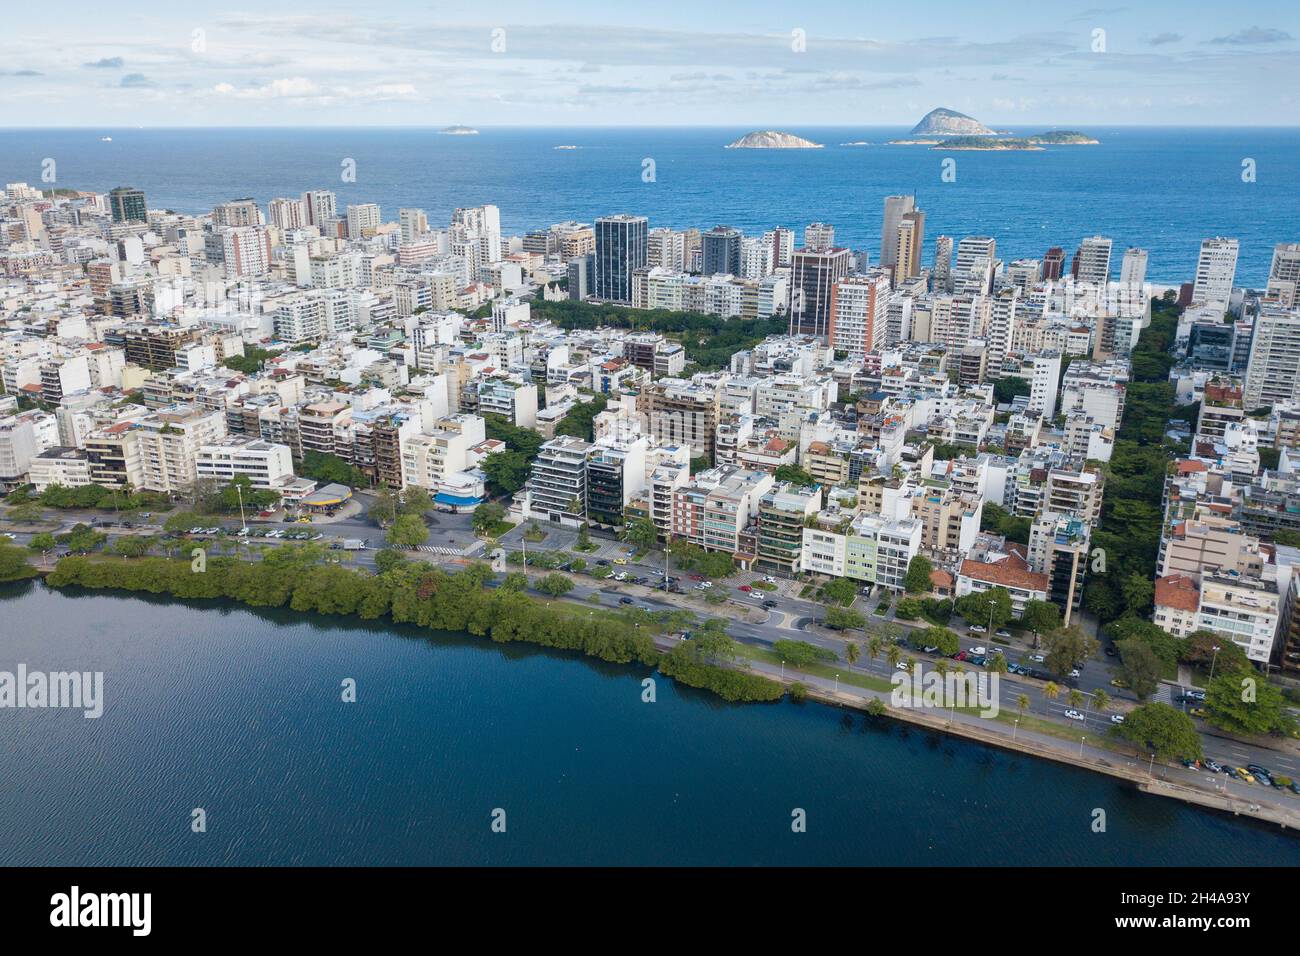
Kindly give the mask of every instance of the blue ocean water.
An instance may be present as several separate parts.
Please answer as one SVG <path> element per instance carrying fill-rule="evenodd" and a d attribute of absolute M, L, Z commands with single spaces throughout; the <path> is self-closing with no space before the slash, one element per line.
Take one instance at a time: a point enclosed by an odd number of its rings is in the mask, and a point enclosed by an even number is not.
<path fill-rule="evenodd" d="M 501 208 L 503 228 L 515 234 L 556 221 L 629 211 L 647 214 L 652 225 L 703 228 L 723 222 L 750 231 L 826 220 L 837 227 L 837 242 L 878 254 L 883 196 L 914 191 L 926 212 L 927 260 L 935 235 L 993 234 L 1002 258 L 1039 257 L 1054 244 L 1071 252 L 1085 235 L 1102 234 L 1115 240 L 1115 271 L 1121 250 L 1133 244 L 1150 250 L 1149 278 L 1163 283 L 1191 280 L 1201 238 L 1223 234 L 1241 240 L 1238 282 L 1263 285 L 1275 243 L 1300 240 L 1300 128 L 1086 128 L 1101 145 L 1052 147 L 1040 152 L 947 152 L 882 144 L 907 134 L 904 128 L 837 127 L 788 130 L 827 145 L 821 150 L 727 150 L 722 147 L 747 130 L 720 128 L 483 128 L 478 136 L 449 136 L 418 128 L 0 129 L 0 177 L 40 184 L 43 158 L 55 159 L 58 186 L 101 190 L 128 183 L 145 189 L 151 206 L 197 213 L 227 199 L 251 196 L 262 202 L 314 188 L 333 188 L 344 203 L 377 201 L 391 219 L 399 206 L 422 206 L 439 223 L 457 207 L 493 202 Z M 948 155 L 957 159 L 956 181 L 941 182 L 941 160 Z M 341 162 L 356 160 L 356 182 L 341 181 Z M 1242 162 L 1254 160 L 1255 182 L 1243 182 Z M 645 160 L 654 160 L 654 181 L 642 178 Z M 851 147 L 839 144 L 863 140 L 876 145 Z"/>
<path fill-rule="evenodd" d="M 1300 864 L 1300 844 L 1291 835 L 1141 794 L 1098 775 L 970 744 L 817 704 L 731 705 L 660 678 L 656 703 L 642 702 L 644 668 L 606 665 L 525 646 L 497 646 L 484 639 L 321 617 L 100 593 L 50 591 L 39 584 L 0 586 L 0 670 L 103 670 L 105 704 L 99 720 L 66 710 L 0 710 L 0 865 L 595 864 L 1183 865 Z M 340 701 L 344 678 L 356 680 L 357 702 Z M 206 811 L 207 832 L 191 832 L 193 809 Z M 793 810 L 806 811 L 807 832 L 792 832 Z M 505 810 L 506 833 L 491 832 L 491 814 Z M 1106 810 L 1106 832 L 1091 829 L 1097 807 Z"/>

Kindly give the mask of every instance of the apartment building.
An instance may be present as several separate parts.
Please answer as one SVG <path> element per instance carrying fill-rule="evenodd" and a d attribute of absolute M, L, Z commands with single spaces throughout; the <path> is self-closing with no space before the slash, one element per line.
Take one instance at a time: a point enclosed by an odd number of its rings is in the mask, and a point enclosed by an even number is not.
<path fill-rule="evenodd" d="M 190 491 L 199 477 L 197 466 L 199 450 L 206 445 L 214 444 L 226 436 L 225 415 L 220 411 L 203 409 L 192 405 L 177 405 L 159 410 L 136 423 L 141 467 L 141 489 L 171 494 L 181 494 Z"/>

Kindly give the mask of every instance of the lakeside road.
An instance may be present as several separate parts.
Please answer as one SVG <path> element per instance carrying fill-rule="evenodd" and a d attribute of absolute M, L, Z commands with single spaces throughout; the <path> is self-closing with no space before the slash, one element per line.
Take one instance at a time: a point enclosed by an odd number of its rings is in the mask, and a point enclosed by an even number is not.
<path fill-rule="evenodd" d="M 1085 710 L 1083 722 L 1063 719 L 1070 704 L 1045 697 L 1041 681 L 1002 674 L 998 686 L 1001 720 L 961 712 L 937 714 L 934 709 L 890 707 L 889 716 L 1007 749 L 1055 760 L 1129 780 L 1140 789 L 1282 825 L 1289 829 L 1300 829 L 1300 795 L 1152 760 L 1143 760 L 1128 744 L 1116 745 L 1109 716 Z M 849 638 L 828 633 L 813 623 L 822 606 L 787 593 L 772 592 L 773 609 L 731 598 L 719 606 L 709 605 L 694 593 L 676 594 L 650 587 L 567 573 L 576 586 L 563 600 L 613 609 L 631 605 L 654 611 L 682 610 L 726 620 L 731 637 L 747 647 L 770 653 L 776 640 L 802 640 L 835 653 L 837 660 L 823 666 L 834 670 L 843 680 L 746 657 L 743 668 L 789 685 L 797 681 L 807 687 L 811 696 L 830 704 L 865 709 L 873 698 L 889 704 L 889 691 L 853 685 L 854 679 L 887 683 L 895 670 L 885 659 L 870 660 L 861 638 L 862 658 L 852 666 L 842 657 Z M 1300 777 L 1294 747 L 1281 749 L 1201 733 L 1206 757 L 1234 766 L 1257 763 L 1285 776 Z M 412 553 L 411 558 L 454 569 L 488 555 L 469 530 L 468 516 L 443 516 L 451 539 L 462 529 L 478 546 L 468 558 L 450 544 Z M 381 531 L 359 518 L 307 526 L 284 521 L 273 525 L 382 543 Z M 360 567 L 373 569 L 375 550 L 336 552 Z M 99 529 L 111 535 L 148 534 L 160 528 L 101 525 Z M 904 657 L 915 662 L 923 674 L 933 669 L 935 659 L 918 651 L 908 651 Z M 602 541 L 598 553 L 623 553 L 627 546 Z M 61 514 L 60 530 L 66 530 L 86 516 Z M 250 542 L 271 546 L 296 543 L 282 539 L 255 538 Z M 981 635 L 960 634 L 961 647 L 968 650 Z M 1022 715 L 1015 700 L 1023 693 L 1031 702 Z M 33 532 L 14 530 L 15 541 L 25 544 Z M 629 564 L 626 569 L 658 570 L 650 565 Z M 530 594 L 544 601 L 553 599 L 530 587 Z M 213 539 L 195 535 L 195 546 Z M 1049 733 L 1031 729 L 1037 720 Z M 1009 715 L 1025 717 L 1024 730 L 1019 721 Z M 660 646 L 674 646 L 669 637 Z M 499 584 L 500 574 L 488 586 Z"/>

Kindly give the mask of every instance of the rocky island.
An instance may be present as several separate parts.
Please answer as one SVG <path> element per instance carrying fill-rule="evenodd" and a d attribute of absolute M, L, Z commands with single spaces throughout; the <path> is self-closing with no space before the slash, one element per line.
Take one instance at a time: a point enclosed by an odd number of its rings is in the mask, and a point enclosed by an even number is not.
<path fill-rule="evenodd" d="M 787 133 L 775 131 L 755 131 L 746 134 L 724 148 L 731 149 L 735 148 L 766 149 L 791 149 L 822 148 L 822 144 L 815 143 L 809 140 Z"/>
<path fill-rule="evenodd" d="M 985 126 L 977 120 L 965 114 L 945 108 L 936 108 L 925 115 L 909 133 L 913 137 L 954 136 L 996 136 L 995 131 Z"/>

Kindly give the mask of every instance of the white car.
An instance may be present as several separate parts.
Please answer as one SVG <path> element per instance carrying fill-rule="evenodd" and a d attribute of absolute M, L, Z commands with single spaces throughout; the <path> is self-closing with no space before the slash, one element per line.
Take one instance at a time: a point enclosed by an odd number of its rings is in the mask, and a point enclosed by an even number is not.
<path fill-rule="evenodd" d="M 1036 654 L 1032 655 L 1028 658 L 1031 662 L 1038 663 L 1044 663 L 1045 659 L 1044 655 Z"/>
<path fill-rule="evenodd" d="M 1011 636 L 1010 632 L 1004 629 L 996 631 L 996 636 L 1003 638 L 1010 638 Z"/>
<path fill-rule="evenodd" d="M 1123 724 L 1125 721 L 1125 716 L 1121 714 L 1115 714 L 1110 718 L 1111 724 Z"/>
<path fill-rule="evenodd" d="M 980 656 L 987 654 L 987 649 L 983 646 L 977 646 L 969 649 L 969 654 Z"/>
<path fill-rule="evenodd" d="M 1072 669 L 1069 674 L 1069 677 L 1073 679 L 1077 679 L 1082 675 L 1078 669 Z"/>
<path fill-rule="evenodd" d="M 773 585 L 777 584 L 775 577 L 768 575 L 763 578 L 764 583 L 773 584 Z"/>
<path fill-rule="evenodd" d="M 896 669 L 905 671 L 909 670 L 909 666 L 905 661 L 900 661 L 895 665 Z"/>
<path fill-rule="evenodd" d="M 1083 714 L 1075 710 L 1068 710 L 1063 714 L 1066 718 L 1077 721 L 1084 721 L 1085 719 Z"/>
<path fill-rule="evenodd" d="M 973 633 L 985 633 L 987 629 L 981 625 L 969 625 L 969 631 Z"/>

